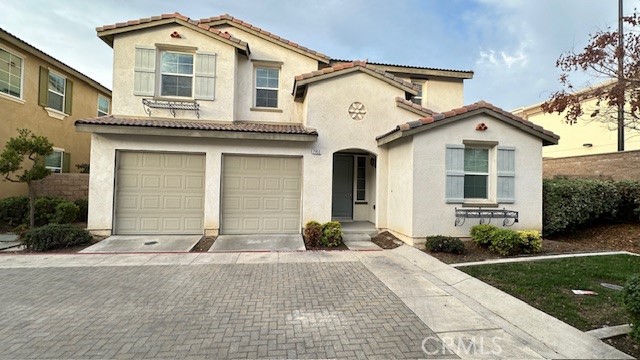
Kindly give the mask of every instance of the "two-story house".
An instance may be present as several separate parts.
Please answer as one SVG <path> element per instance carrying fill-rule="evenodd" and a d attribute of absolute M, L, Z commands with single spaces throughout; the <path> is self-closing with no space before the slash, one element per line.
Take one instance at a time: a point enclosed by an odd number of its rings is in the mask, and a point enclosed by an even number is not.
<path fill-rule="evenodd" d="M 511 224 L 518 215 L 516 227 L 540 230 L 542 223 L 542 146 L 558 142 L 554 134 L 485 102 L 463 106 L 463 80 L 472 78 L 473 72 L 385 64 L 336 60 L 228 15 L 195 20 L 176 13 L 104 26 L 97 29 L 98 36 L 114 49 L 112 115 L 76 121 L 76 129 L 92 134 L 89 230 L 99 234 L 242 234 L 299 233 L 308 220 L 366 221 L 411 243 L 433 234 L 467 235 L 473 221 L 463 221 L 468 209 L 508 207 Z"/>
<path fill-rule="evenodd" d="M 45 159 L 47 167 L 54 173 L 81 171 L 74 165 L 90 163 L 90 134 L 75 132 L 74 123 L 76 119 L 110 114 L 111 91 L 94 80 L 0 28 L 0 118 L 2 122 L 0 129 L 0 146 L 4 146 L 9 138 L 17 136 L 17 128 L 26 128 L 39 135 L 47 137 L 54 145 L 54 153 Z M 26 184 L 3 181 L 0 184 L 0 198 L 17 195 L 26 195 L 28 190 Z"/>

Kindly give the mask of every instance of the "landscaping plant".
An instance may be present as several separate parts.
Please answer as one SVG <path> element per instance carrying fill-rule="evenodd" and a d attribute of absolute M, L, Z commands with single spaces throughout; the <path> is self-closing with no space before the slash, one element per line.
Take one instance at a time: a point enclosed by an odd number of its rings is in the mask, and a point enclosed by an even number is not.
<path fill-rule="evenodd" d="M 321 243 L 323 246 L 330 247 L 334 247 L 339 246 L 342 242 L 343 235 L 339 221 L 331 221 L 324 224 L 322 228 L 322 232 Z"/>
<path fill-rule="evenodd" d="M 44 226 L 30 229 L 24 236 L 24 243 L 27 249 L 35 251 L 44 251 L 69 247 L 77 245 L 86 244 L 90 242 L 92 238 L 90 234 L 86 230 L 78 228 L 69 224 L 49 224 Z"/>
<path fill-rule="evenodd" d="M 519 236 L 519 250 L 523 253 L 536 253 L 540 251 L 542 247 L 542 241 L 541 232 L 534 230 L 522 230 L 517 232 Z"/>
<path fill-rule="evenodd" d="M 77 221 L 82 222 L 86 222 L 88 217 L 88 199 L 78 199 L 74 201 L 74 204 L 78 206 L 79 212 L 78 211 Z"/>
<path fill-rule="evenodd" d="M 628 280 L 624 287 L 623 297 L 623 301 L 631 317 L 632 321 L 632 329 L 631 336 L 640 342 L 640 275 L 635 275 Z"/>
<path fill-rule="evenodd" d="M 494 234 L 497 229 L 495 226 L 487 224 L 479 224 L 471 228 L 470 234 L 474 242 L 481 247 L 488 248 L 490 245 L 494 236 Z"/>
<path fill-rule="evenodd" d="M 305 243 L 307 247 L 320 247 L 321 239 L 323 235 L 323 225 L 316 221 L 310 221 L 306 223 L 304 230 L 304 237 Z"/>
<path fill-rule="evenodd" d="M 465 247 L 462 241 L 457 237 L 452 237 L 439 235 L 427 237 L 425 245 L 428 250 L 434 252 L 442 252 L 456 254 L 463 254 L 465 250 Z"/>
<path fill-rule="evenodd" d="M 520 239 L 519 233 L 515 231 L 510 229 L 506 229 L 496 228 L 493 234 L 489 248 L 490 251 L 495 252 L 503 256 L 512 255 L 516 255 L 519 251 Z"/>
<path fill-rule="evenodd" d="M 14 226 L 22 224 L 27 220 L 27 215 L 29 211 L 29 199 L 24 196 L 16 196 L 5 198 L 0 200 L 0 221 L 9 225 Z"/>

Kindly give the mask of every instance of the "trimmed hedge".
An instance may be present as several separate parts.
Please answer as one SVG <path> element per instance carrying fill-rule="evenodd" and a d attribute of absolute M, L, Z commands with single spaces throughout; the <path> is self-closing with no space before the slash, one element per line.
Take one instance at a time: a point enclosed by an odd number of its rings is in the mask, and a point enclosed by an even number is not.
<path fill-rule="evenodd" d="M 629 314 L 630 314 L 632 322 L 632 329 L 631 336 L 640 341 L 640 276 L 636 275 L 629 279 L 625 285 L 623 295 L 623 301 Z"/>
<path fill-rule="evenodd" d="M 87 221 L 88 201 L 85 199 L 80 199 L 73 202 L 60 198 L 50 197 L 38 197 L 35 202 L 35 220 L 36 226 L 42 226 L 51 223 L 71 223 L 77 221 Z M 11 197 L 0 200 L 0 222 L 10 225 L 15 225 L 28 224 L 29 208 L 29 201 L 27 196 L 19 196 L 17 197 Z"/>
<path fill-rule="evenodd" d="M 77 245 L 86 244 L 90 242 L 92 238 L 90 234 L 85 230 L 69 224 L 49 224 L 44 226 L 32 229 L 26 232 L 23 242 L 27 248 L 34 251 L 44 251 L 69 247 Z"/>
<path fill-rule="evenodd" d="M 310 221 L 306 223 L 304 230 L 304 235 L 305 245 L 308 247 L 319 247 L 320 243 L 323 233 L 323 229 L 322 224 L 316 221 Z"/>
<path fill-rule="evenodd" d="M 334 247 L 339 246 L 342 242 L 343 235 L 341 225 L 338 221 L 331 221 L 324 224 L 322 228 L 321 245 L 328 247 Z"/>
<path fill-rule="evenodd" d="M 15 197 L 11 197 L 5 198 L 0 200 L 0 221 L 9 225 L 13 226 L 23 224 L 27 219 L 29 211 L 29 201 L 27 197 L 23 196 L 17 196 Z"/>
<path fill-rule="evenodd" d="M 542 247 L 542 241 L 540 232 L 534 230 L 516 231 L 510 229 L 500 228 L 487 224 L 483 224 L 472 227 L 471 232 L 472 240 L 479 246 L 490 250 L 503 256 L 514 255 L 522 253 L 532 253 L 539 252 Z"/>
<path fill-rule="evenodd" d="M 627 180 L 621 181 L 591 180 L 583 179 L 544 179 L 543 184 L 543 232 L 545 236 L 574 231 L 578 226 L 602 219 L 621 221 L 639 220 L 640 212 L 640 182 Z"/>
<path fill-rule="evenodd" d="M 427 236 L 425 245 L 428 250 L 434 252 L 441 252 L 457 254 L 463 254 L 465 251 L 465 247 L 462 241 L 457 237 L 444 236 L 440 235 L 434 236 Z"/>

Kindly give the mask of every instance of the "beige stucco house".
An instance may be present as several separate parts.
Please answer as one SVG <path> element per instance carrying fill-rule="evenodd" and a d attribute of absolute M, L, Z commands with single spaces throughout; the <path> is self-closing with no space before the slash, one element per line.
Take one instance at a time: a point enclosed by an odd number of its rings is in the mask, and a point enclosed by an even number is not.
<path fill-rule="evenodd" d="M 513 114 L 548 129 L 561 137 L 562 141 L 555 145 L 544 147 L 543 156 L 552 158 L 599 154 L 617 152 L 617 122 L 615 118 L 610 122 L 604 122 L 595 120 L 590 117 L 591 112 L 596 109 L 601 109 L 602 114 L 604 107 L 598 105 L 597 99 L 593 98 L 581 102 L 585 113 L 576 124 L 568 124 L 565 120 L 565 113 L 544 113 L 541 108 L 542 102 L 512 110 Z M 625 150 L 640 150 L 640 138 L 636 131 L 625 130 Z M 607 86 L 608 82 L 597 86 Z"/>
<path fill-rule="evenodd" d="M 478 219 L 465 219 L 480 208 L 519 214 L 516 228 L 541 229 L 542 146 L 557 143 L 558 136 L 484 102 L 463 106 L 463 81 L 472 78 L 473 72 L 336 60 L 227 15 L 193 21 L 177 13 L 100 27 L 97 35 L 114 49 L 113 115 L 79 120 L 75 128 L 92 135 L 89 229 L 98 234 L 221 234 L 299 233 L 308 220 L 366 221 L 413 244 L 433 234 L 466 236 Z"/>
<path fill-rule="evenodd" d="M 0 28 L 0 119 L 2 123 L 0 127 L 0 147 L 4 147 L 8 139 L 18 135 L 17 128 L 26 128 L 39 135 L 46 136 L 54 145 L 54 153 L 46 159 L 46 163 L 53 173 L 74 172 L 81 171 L 75 165 L 89 163 L 91 135 L 74 131 L 74 123 L 77 119 L 110 114 L 111 91 L 94 80 Z M 26 184 L 0 181 L 0 198 L 18 195 L 26 195 L 28 191 Z"/>

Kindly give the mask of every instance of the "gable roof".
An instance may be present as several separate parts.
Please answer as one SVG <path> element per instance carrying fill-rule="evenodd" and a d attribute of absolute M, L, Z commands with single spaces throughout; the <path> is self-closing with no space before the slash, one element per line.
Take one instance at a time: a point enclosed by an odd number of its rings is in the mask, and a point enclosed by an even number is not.
<path fill-rule="evenodd" d="M 383 71 L 399 73 L 400 74 L 418 78 L 431 76 L 464 79 L 473 79 L 474 72 L 470 70 L 462 70 L 448 69 L 429 67 L 409 65 L 393 64 L 369 61 L 367 60 L 368 64 L 373 65 Z M 351 62 L 354 60 L 331 59 L 331 65 L 342 63 Z"/>
<path fill-rule="evenodd" d="M 399 107 L 415 113 L 418 115 L 423 116 L 435 115 L 436 113 L 435 111 L 431 110 L 413 102 L 400 97 L 396 97 L 396 105 Z"/>
<path fill-rule="evenodd" d="M 157 26 L 169 24 L 178 24 L 187 27 L 235 47 L 247 55 L 250 54 L 249 45 L 245 42 L 232 36 L 228 33 L 215 29 L 210 26 L 200 23 L 176 12 L 172 14 L 163 14 L 161 15 L 108 25 L 101 26 L 96 28 L 99 37 L 110 46 L 113 47 L 113 39 L 116 34 L 144 29 Z"/>
<path fill-rule="evenodd" d="M 411 136 L 417 133 L 429 130 L 435 127 L 447 124 L 481 114 L 486 114 L 520 129 L 543 140 L 543 145 L 554 145 L 558 143 L 559 136 L 550 131 L 544 129 L 540 126 L 512 114 L 487 102 L 480 101 L 473 104 L 454 109 L 443 113 L 436 114 L 421 118 L 417 120 L 401 124 L 389 132 L 377 137 L 378 145 L 386 144 L 403 137 Z"/>
<path fill-rule="evenodd" d="M 416 85 L 369 65 L 364 61 L 356 61 L 348 63 L 342 63 L 305 74 L 297 75 L 295 78 L 293 94 L 296 100 L 301 100 L 306 95 L 306 88 L 308 84 L 359 71 L 379 79 L 404 91 L 414 95 L 418 95 L 419 89 Z"/>
<path fill-rule="evenodd" d="M 57 59 L 33 46 L 1 28 L 0 29 L 0 39 L 5 41 L 21 50 L 34 56 L 49 64 L 53 65 L 65 72 L 84 82 L 102 93 L 111 97 L 112 93 L 111 90 L 106 87 L 95 80 Z"/>
<path fill-rule="evenodd" d="M 310 49 L 271 33 L 258 27 L 227 14 L 201 19 L 197 21 L 200 24 L 205 24 L 213 27 L 225 24 L 248 32 L 256 36 L 294 51 L 310 57 L 326 64 L 330 64 L 330 58 L 326 55 Z"/>

